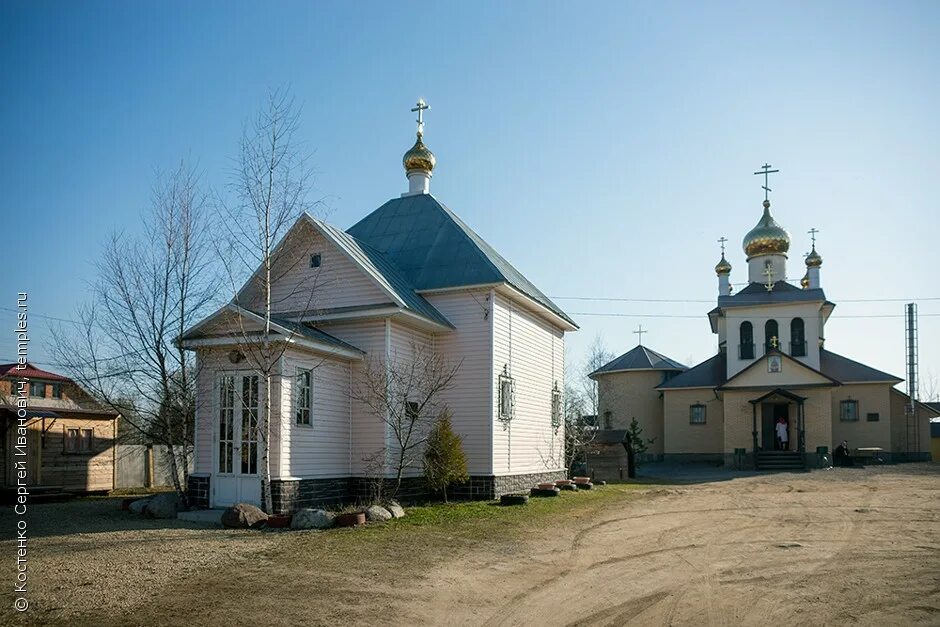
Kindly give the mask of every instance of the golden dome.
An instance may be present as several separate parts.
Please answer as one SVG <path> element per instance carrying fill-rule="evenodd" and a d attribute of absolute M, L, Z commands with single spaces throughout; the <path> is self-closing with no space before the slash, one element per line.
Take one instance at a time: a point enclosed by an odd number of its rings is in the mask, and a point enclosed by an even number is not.
<path fill-rule="evenodd" d="M 801 287 L 806 290 L 809 286 L 809 278 L 808 271 L 800 281 Z"/>
<path fill-rule="evenodd" d="M 721 259 L 715 267 L 715 272 L 719 275 L 724 274 L 728 274 L 732 269 L 731 265 L 725 258 L 723 253 Z"/>
<path fill-rule="evenodd" d="M 813 247 L 810 254 L 806 256 L 805 263 L 807 267 L 818 267 L 822 265 L 823 259 L 818 253 L 813 245 Z"/>
<path fill-rule="evenodd" d="M 748 258 L 765 254 L 784 254 L 788 251 L 790 243 L 790 237 L 787 231 L 775 221 L 770 212 L 770 202 L 766 199 L 763 204 L 764 210 L 763 215 L 758 223 L 745 237 L 743 241 L 743 248 Z"/>
<path fill-rule="evenodd" d="M 414 170 L 422 170 L 429 173 L 435 168 L 436 160 L 434 154 L 423 144 L 422 135 L 419 131 L 414 146 L 405 153 L 403 157 L 403 165 L 406 172 Z"/>

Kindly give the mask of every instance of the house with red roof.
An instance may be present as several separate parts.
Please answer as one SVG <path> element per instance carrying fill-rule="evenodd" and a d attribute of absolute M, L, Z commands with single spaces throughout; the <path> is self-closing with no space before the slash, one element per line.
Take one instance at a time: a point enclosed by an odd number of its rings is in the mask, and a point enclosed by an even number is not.
<path fill-rule="evenodd" d="M 42 490 L 81 493 L 112 490 L 115 484 L 116 448 L 119 414 L 98 405 L 86 391 L 68 377 L 41 369 L 30 363 L 18 364 L 0 364 L 0 448 L 4 461 L 0 470 L 0 485 L 9 489 L 25 483 L 34 495 Z"/>

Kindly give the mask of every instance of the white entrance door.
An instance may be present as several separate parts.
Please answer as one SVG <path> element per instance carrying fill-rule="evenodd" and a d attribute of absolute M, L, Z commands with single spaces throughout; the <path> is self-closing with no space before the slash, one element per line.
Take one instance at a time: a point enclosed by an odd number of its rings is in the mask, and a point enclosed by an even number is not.
<path fill-rule="evenodd" d="M 243 502 L 261 505 L 261 484 L 258 472 L 259 456 L 259 446 L 257 428 L 260 411 L 260 375 L 249 373 L 229 373 L 219 376 L 218 390 L 219 394 L 216 415 L 216 429 L 215 472 L 211 480 L 212 507 L 224 507 Z"/>

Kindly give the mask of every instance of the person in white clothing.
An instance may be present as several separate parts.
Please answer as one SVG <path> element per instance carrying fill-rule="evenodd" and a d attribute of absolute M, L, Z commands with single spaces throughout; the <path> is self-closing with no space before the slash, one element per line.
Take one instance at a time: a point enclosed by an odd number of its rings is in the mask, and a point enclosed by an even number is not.
<path fill-rule="evenodd" d="M 788 450 L 788 425 L 785 418 L 780 417 L 776 426 L 776 433 L 778 446 L 779 450 Z"/>

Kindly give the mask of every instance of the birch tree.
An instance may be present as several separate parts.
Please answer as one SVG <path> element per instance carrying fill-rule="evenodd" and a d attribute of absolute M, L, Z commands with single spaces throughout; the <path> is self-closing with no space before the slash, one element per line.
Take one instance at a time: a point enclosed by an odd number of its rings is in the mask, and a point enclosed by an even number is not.
<path fill-rule="evenodd" d="M 282 277 L 302 261 L 290 241 L 281 241 L 298 218 L 316 204 L 309 200 L 312 172 L 297 137 L 299 112 L 290 94 L 284 91 L 273 91 L 265 104 L 244 130 L 228 189 L 228 198 L 220 198 L 220 222 L 218 247 L 233 295 L 233 303 L 258 315 L 262 322 L 261 333 L 249 332 L 242 317 L 233 333 L 248 363 L 259 375 L 263 388 L 262 415 L 253 421 L 261 456 L 260 467 L 265 510 L 272 513 L 270 446 L 272 434 L 272 392 L 274 379 L 278 376 L 278 363 L 291 338 L 272 332 L 272 317 L 279 304 L 274 299 L 273 288 Z M 314 279 L 295 286 L 290 295 L 302 294 L 301 314 L 310 307 L 319 288 Z M 249 278 L 248 291 L 239 289 L 246 274 Z"/>
<path fill-rule="evenodd" d="M 142 214 L 143 233 L 136 237 L 120 233 L 111 235 L 99 259 L 91 300 L 78 308 L 75 326 L 62 325 L 53 331 L 52 353 L 73 379 L 89 393 L 96 402 L 122 415 L 122 420 L 149 442 L 165 445 L 174 487 L 184 500 L 189 461 L 193 451 L 193 432 L 196 409 L 196 359 L 177 342 L 184 330 L 206 315 L 219 290 L 219 277 L 208 238 L 208 198 L 196 169 L 182 161 L 176 169 L 158 175 L 149 209 Z"/>

